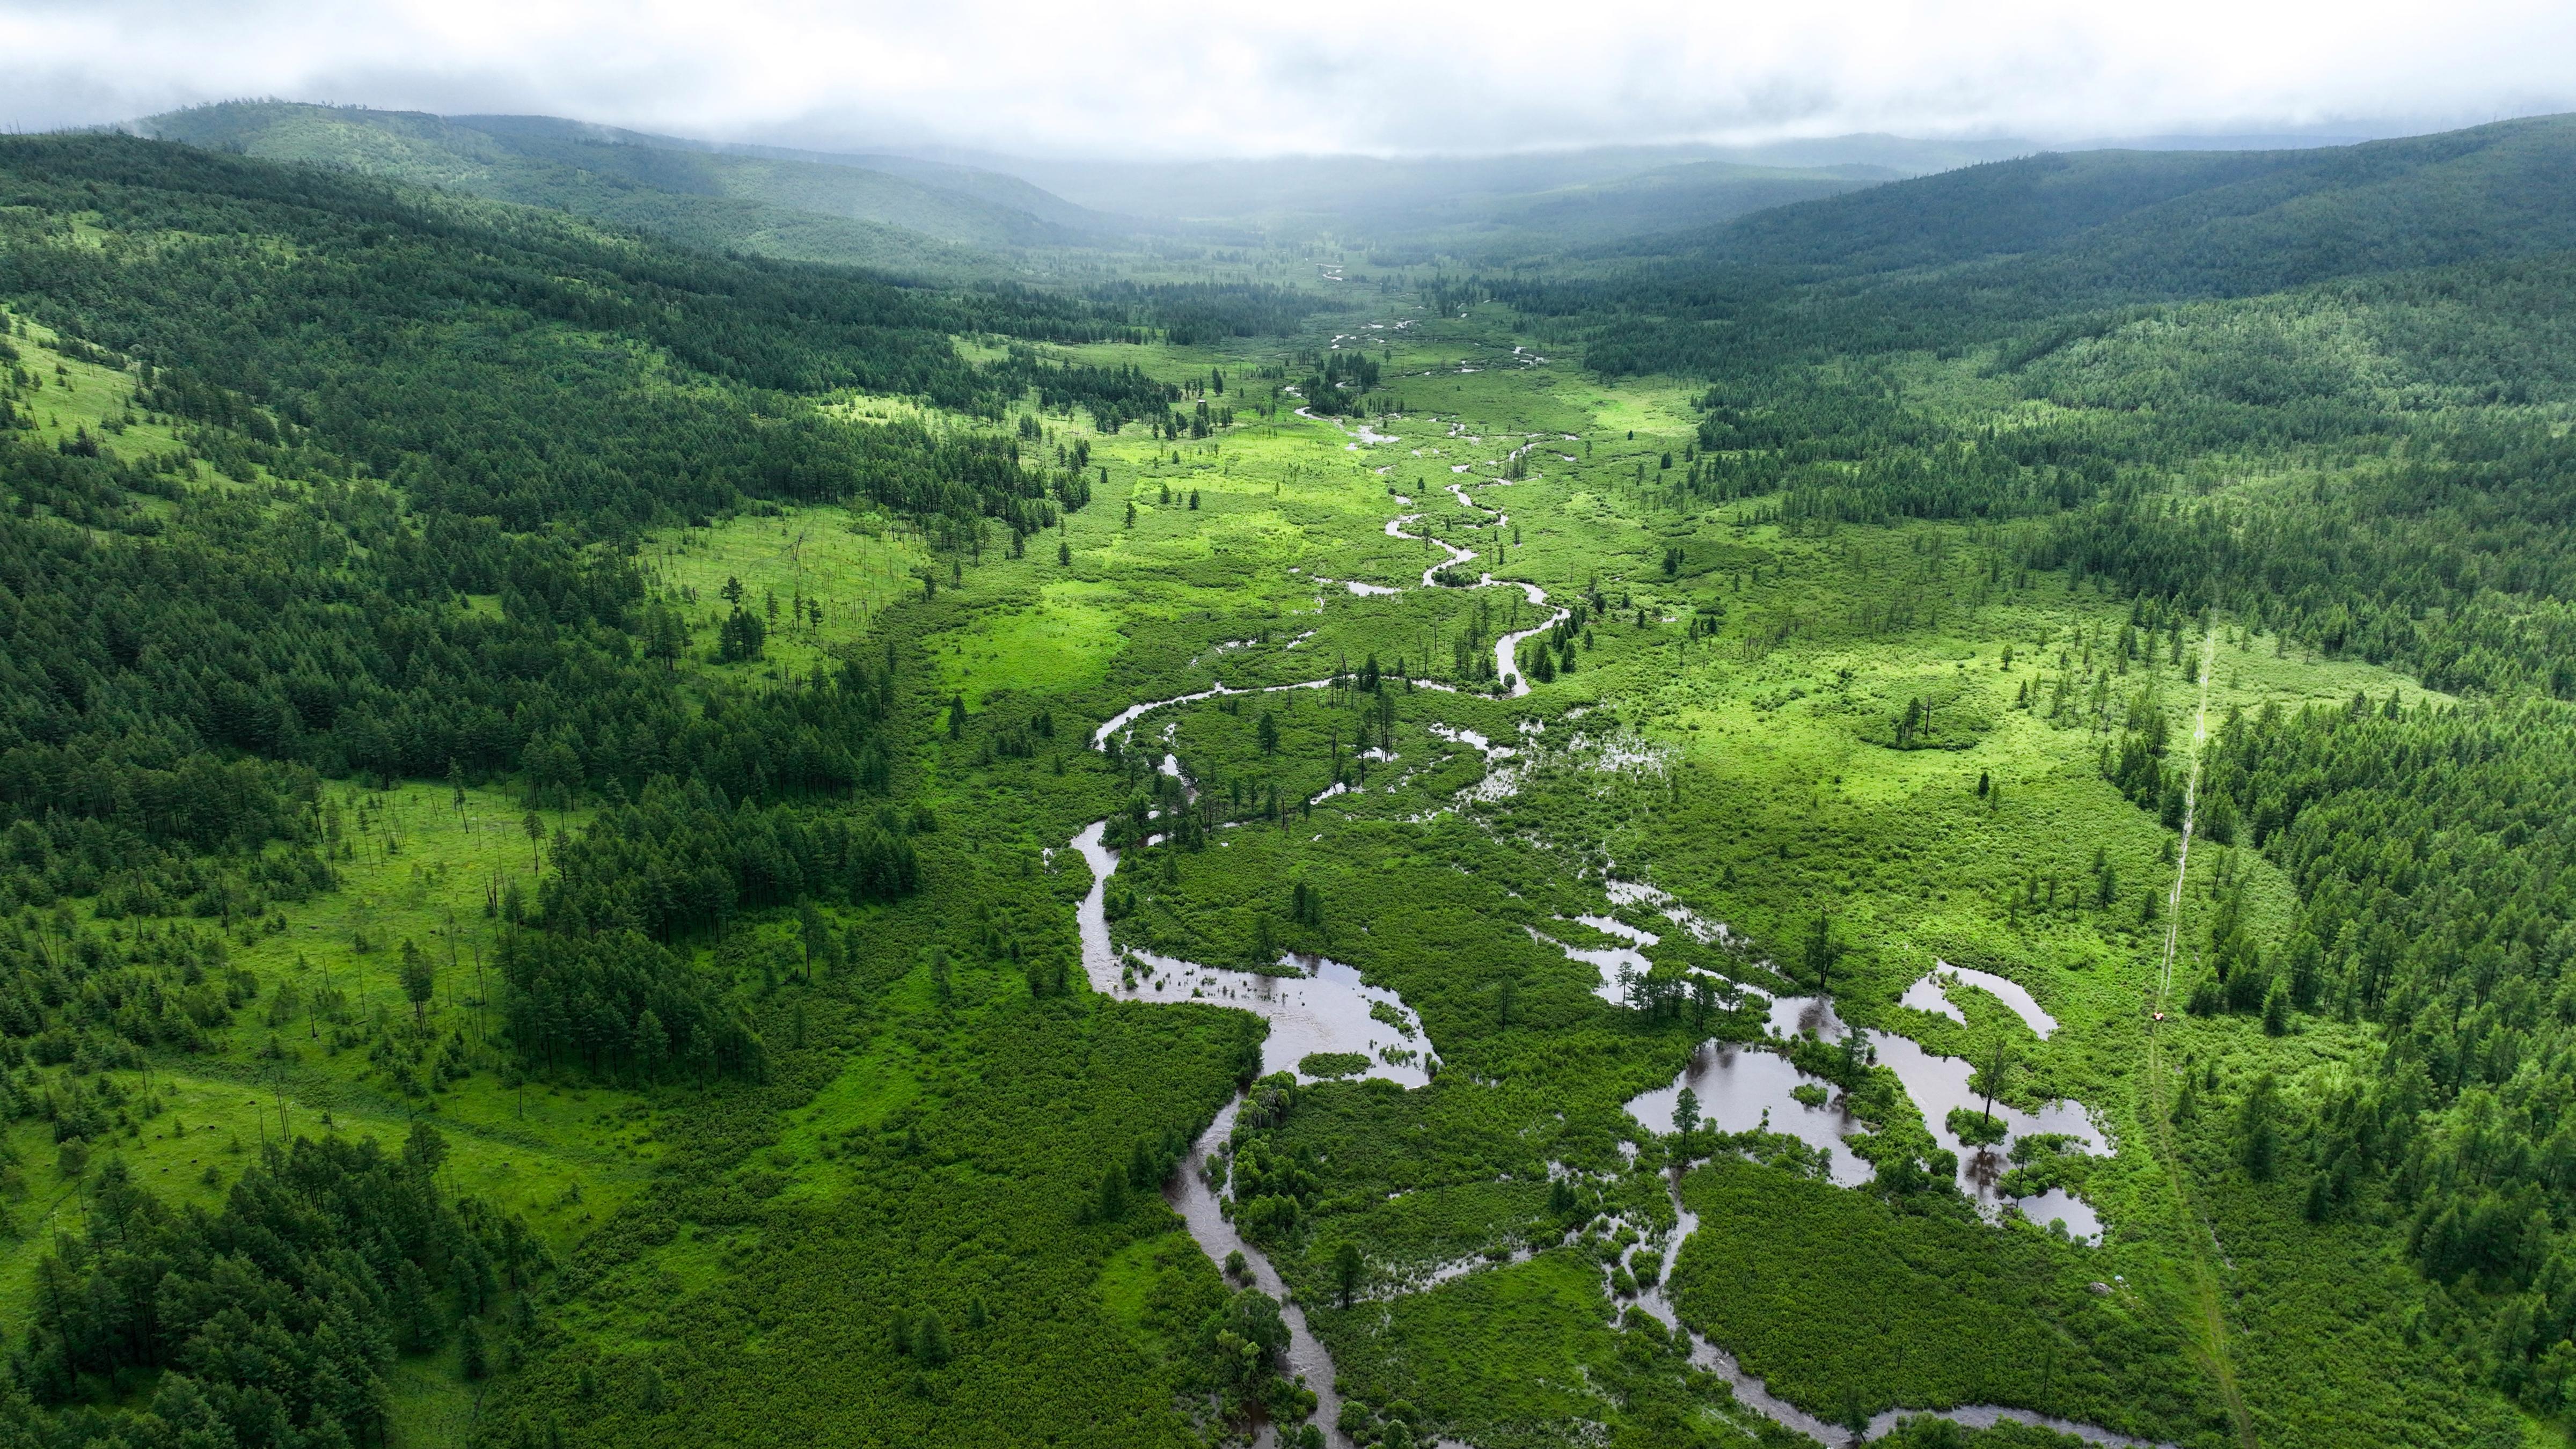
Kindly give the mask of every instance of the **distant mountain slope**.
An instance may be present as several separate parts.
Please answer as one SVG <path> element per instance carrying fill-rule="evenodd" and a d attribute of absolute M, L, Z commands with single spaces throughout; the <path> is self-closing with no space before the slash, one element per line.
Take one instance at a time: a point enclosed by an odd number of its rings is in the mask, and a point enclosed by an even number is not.
<path fill-rule="evenodd" d="M 1395 208 L 1440 208 L 1475 199 L 1529 198 L 1569 189 L 1609 186 L 1639 177 L 1712 163 L 1758 173 L 1840 174 L 1850 179 L 1891 179 L 2032 153 L 2038 143 L 2007 139 L 1965 142 L 1927 142 L 1887 136 L 1850 136 L 1744 147 L 1691 144 L 1611 146 L 1491 155 L 1419 156 L 1301 155 L 1180 162 L 1017 157 L 971 152 L 939 153 L 988 173 L 1005 172 L 1081 204 L 1117 214 L 1167 218 L 1238 219 L 1267 214 L 1371 214 Z"/>
<path fill-rule="evenodd" d="M 1005 176 L 971 182 L 973 190 L 953 189 L 889 171 L 772 156 L 729 154 L 685 143 L 543 117 L 444 118 L 425 114 L 263 102 L 219 104 L 151 118 L 136 128 L 152 136 L 274 159 L 310 161 L 519 203 L 552 207 L 665 234 L 692 244 L 793 258 L 932 272 L 993 271 L 998 251 L 1020 247 L 1082 244 L 1092 238 L 1067 222 L 1089 214 Z M 994 198 L 1032 194 L 1047 216 Z M 966 168 L 938 168 L 957 180 Z"/>
<path fill-rule="evenodd" d="M 997 211 L 1020 227 L 1030 218 L 1074 233 L 1131 231 L 1136 220 L 1095 211 L 1069 201 L 1015 175 L 951 163 L 890 154 L 837 153 L 776 146 L 716 142 L 642 132 L 555 117 L 536 116 L 464 115 L 446 118 L 451 124 L 489 133 L 536 151 L 566 143 L 621 145 L 710 156 L 728 162 L 783 163 L 800 184 L 830 184 L 826 176 L 802 176 L 803 168 L 893 178 L 932 193 L 953 207 L 960 198 Z M 778 174 L 757 166 L 744 166 L 745 175 Z M 861 182 L 872 194 L 882 191 L 880 182 Z"/>
<path fill-rule="evenodd" d="M 2250 294 L 2332 278 L 2576 246 L 2576 117 L 2549 117 L 2361 145 L 2270 152 L 2098 152 L 2044 155 L 1987 164 L 1763 213 L 1696 237 L 1664 240 L 1674 250 L 1699 250 L 1711 259 L 1783 268 L 1815 278 L 1856 277 L 2021 258 L 2013 285 L 2127 298 Z"/>
<path fill-rule="evenodd" d="M 1479 225 L 1509 234 L 1552 238 L 1560 247 L 1577 248 L 1635 235 L 1669 231 L 1680 225 L 1713 224 L 1800 202 L 1835 196 L 1894 179 L 1896 173 L 1865 166 L 1795 169 L 1745 165 L 1726 161 L 1695 161 L 1611 179 L 1477 201 L 1451 210 L 1461 214 L 1454 225 Z"/>
<path fill-rule="evenodd" d="M 1053 168 L 1120 207 L 1116 213 L 1074 203 L 1021 175 L 941 160 L 878 154 L 843 154 L 673 138 L 548 116 L 426 114 L 275 102 L 227 102 L 137 122 L 143 134 L 262 157 L 313 162 L 525 204 L 557 208 L 708 247 L 962 278 L 1012 270 L 1005 254 L 1035 248 L 1091 247 L 1196 223 L 1345 237 L 1430 255 L 1506 260 L 1610 243 L 1642 233 L 1708 226 L 1755 211 L 1842 192 L 1909 171 L 1855 164 L 1787 168 L 1744 164 L 1702 147 L 1635 147 L 1496 157 L 1298 157 L 1171 164 L 1065 163 Z"/>
<path fill-rule="evenodd" d="M 1285 156 L 1173 162 L 995 159 L 990 163 L 1056 193 L 1117 214 L 1331 232 L 1377 240 L 1426 238 L 1456 228 L 1541 230 L 1567 244 L 1602 240 L 1644 229 L 1668 229 L 1719 222 L 1761 206 L 1773 206 L 1913 173 L 1914 168 L 1759 164 L 1706 146 L 1634 146 L 1490 156 Z M 1724 183 L 1693 206 L 1692 182 L 1715 183 Z"/>
<path fill-rule="evenodd" d="M 1095 210 L 1064 198 L 1015 174 L 889 153 L 842 153 L 763 145 L 701 142 L 658 137 L 641 138 L 645 143 L 706 150 L 725 155 L 753 157 L 880 172 L 948 192 L 971 197 L 1077 231 L 1130 232 L 1152 226 L 1145 220 Z M 459 118 L 479 124 L 489 118 Z"/>
<path fill-rule="evenodd" d="M 2099 151 L 1996 162 L 1765 211 L 1718 226 L 1614 242 L 1590 251 L 1591 272 L 1493 282 L 1494 294 L 1527 312 L 1596 319 L 1586 361 L 1608 372 L 1699 372 L 1857 351 L 1943 350 L 2015 339 L 2014 349 L 2117 321 L 2122 308 L 2195 299 L 2257 296 L 2324 282 L 2576 250 L 2576 115 L 2512 121 L 2442 134 L 2333 147 L 2264 152 Z"/>

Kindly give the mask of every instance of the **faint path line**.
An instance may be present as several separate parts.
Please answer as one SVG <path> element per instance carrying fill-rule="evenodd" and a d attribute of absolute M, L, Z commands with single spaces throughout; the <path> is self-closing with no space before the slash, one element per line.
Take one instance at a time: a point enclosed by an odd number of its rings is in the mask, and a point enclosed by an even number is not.
<path fill-rule="evenodd" d="M 2156 1007 L 2161 1012 L 2169 1002 L 2172 972 L 2177 950 L 2180 918 L 2189 851 L 2194 833 L 2197 788 L 2201 778 L 2210 678 L 2214 657 L 2215 623 L 2205 636 L 2198 686 L 2198 701 L 2190 747 L 2190 756 L 2176 877 L 2171 890 Z"/>
<path fill-rule="evenodd" d="M 2259 1449 L 2259 1440 L 2239 1389 L 2226 1343 L 2226 1328 L 2218 1275 L 2208 1259 L 2216 1237 L 2193 1207 L 2174 1141 L 2165 1090 L 2166 1072 L 2161 1050 L 2161 1017 L 2168 1003 L 2196 811 L 2197 788 L 2202 773 L 2210 679 L 2214 663 L 2215 622 L 2204 636 L 2177 871 L 2168 904 L 2168 919 L 2161 969 L 2151 1016 L 2147 1070 L 2151 1119 L 2189 1260 L 2204 1356 L 2227 1406 L 2242 1449 Z"/>

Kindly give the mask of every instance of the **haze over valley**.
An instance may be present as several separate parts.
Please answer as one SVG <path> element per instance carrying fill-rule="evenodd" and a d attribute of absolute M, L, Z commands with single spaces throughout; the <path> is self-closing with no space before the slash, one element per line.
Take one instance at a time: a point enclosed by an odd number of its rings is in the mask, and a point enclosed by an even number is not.
<path fill-rule="evenodd" d="M 0 1449 L 798 1444 L 1543 1449 L 2561 1446 L 2576 1419 L 2576 113 L 2567 16 L 2488 0 L 2443 18 L 2263 5 L 2136 16 L 2050 7 L 1363 16 L 837 8 L 0 5 L 17 114 L 0 163 Z"/>

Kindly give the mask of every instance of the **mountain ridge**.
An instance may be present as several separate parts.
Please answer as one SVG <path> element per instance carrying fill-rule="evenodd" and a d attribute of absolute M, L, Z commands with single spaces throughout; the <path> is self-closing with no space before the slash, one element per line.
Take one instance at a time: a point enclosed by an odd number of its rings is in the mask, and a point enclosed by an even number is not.
<path fill-rule="evenodd" d="M 507 201 L 566 210 L 714 249 L 932 273 L 1008 270 L 1007 254 L 1028 248 L 1090 245 L 1098 235 L 1066 224 L 1070 204 L 1055 202 L 1048 216 L 890 172 L 772 157 L 733 155 L 586 123 L 540 118 L 468 118 L 283 102 L 227 102 L 144 119 L 131 127 L 140 134 L 272 159 L 308 161 Z"/>

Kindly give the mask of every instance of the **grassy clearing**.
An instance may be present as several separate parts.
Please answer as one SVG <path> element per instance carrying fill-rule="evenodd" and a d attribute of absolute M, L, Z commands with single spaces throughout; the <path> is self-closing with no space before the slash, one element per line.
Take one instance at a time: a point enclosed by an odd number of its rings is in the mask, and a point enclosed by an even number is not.
<path fill-rule="evenodd" d="M 0 328 L 9 329 L 8 341 L 24 354 L 18 365 L 43 381 L 41 400 L 24 403 L 44 441 L 60 444 L 84 430 L 121 455 L 130 458 L 179 450 L 182 446 L 174 419 L 132 409 L 136 380 L 131 372 L 75 357 L 56 349 L 54 331 L 0 310 Z"/>
<path fill-rule="evenodd" d="M 494 792 L 425 785 L 384 792 L 331 786 L 321 807 L 341 888 L 233 925 L 231 960 L 260 986 L 205 1054 L 164 1059 L 145 1071 L 103 1073 L 158 1111 L 129 1110 L 117 1135 L 92 1147 L 82 1174 L 64 1177 L 47 1122 L 16 1123 L 9 1138 L 29 1190 L 0 1263 L 0 1323 L 24 1324 L 37 1262 L 87 1208 L 81 1185 L 110 1153 L 171 1202 L 216 1206 L 264 1141 L 335 1131 L 397 1147 L 413 1121 L 426 1116 L 449 1136 L 454 1189 L 519 1214 L 557 1251 L 567 1250 L 630 1197 L 661 1156 L 649 1113 L 628 1093 L 547 1085 L 506 1086 L 494 1030 L 498 982 L 475 968 L 492 953 L 501 924 L 483 908 L 532 891 L 537 879 L 524 808 Z M 417 943 L 438 965 L 421 1060 L 375 1047 L 413 1016 L 398 974 L 401 942 Z M 542 812 L 546 836 L 580 817 Z M 438 1078 L 437 1061 L 465 1069 L 462 1077 Z"/>
<path fill-rule="evenodd" d="M 756 673 L 770 678 L 806 674 L 868 635 L 870 620 L 889 603 L 921 591 L 916 572 L 928 567 L 929 554 L 917 535 L 898 529 L 891 521 L 836 506 L 772 506 L 701 527 L 664 534 L 641 553 L 652 583 L 677 598 L 689 631 L 689 651 L 717 672 Z M 764 661 L 721 665 L 714 660 L 717 631 L 730 605 L 722 593 L 729 581 L 740 583 L 743 606 L 759 613 L 768 628 Z M 808 604 L 823 608 L 819 621 L 808 616 Z"/>
<path fill-rule="evenodd" d="M 1930 524 L 1792 535 L 1748 501 L 1680 518 L 1646 503 L 1690 429 L 1687 393 L 1514 365 L 1491 317 L 1433 318 L 1386 310 L 1391 443 L 1294 416 L 1245 351 L 1146 349 L 1170 377 L 1225 367 L 1246 411 L 1234 431 L 1178 443 L 1043 417 L 1037 448 L 1083 441 L 1106 480 L 1057 533 L 951 562 L 837 509 L 781 510 L 663 536 L 644 553 L 659 585 L 691 604 L 692 657 L 708 652 L 717 588 L 738 578 L 750 607 L 818 600 L 824 619 L 771 633 L 765 662 L 720 668 L 794 675 L 840 654 L 899 659 L 911 742 L 901 768 L 934 818 L 919 901 L 833 914 L 850 945 L 848 974 L 812 988 L 763 984 L 741 962 L 792 942 L 787 920 L 744 921 L 733 944 L 685 943 L 702 970 L 727 973 L 784 1063 L 774 1082 L 722 1095 L 505 1084 L 479 961 L 575 816 L 542 815 L 535 843 L 510 796 L 430 785 L 327 793 L 340 890 L 230 929 L 261 990 L 209 1057 L 155 1064 L 163 1108 L 115 1149 L 180 1201 L 210 1201 L 274 1120 L 395 1136 L 424 1111 L 450 1132 L 457 1185 L 524 1214 L 571 1263 L 550 1351 L 482 1412 L 586 1442 L 693 1442 L 750 1435 L 1030 1444 L 1073 1422 L 1087 1442 L 1180 1442 L 1217 1277 L 1156 1203 L 1085 1223 L 1102 1165 L 1203 1120 L 1223 1096 L 1241 1020 L 1223 1012 L 1044 998 L 1042 963 L 1069 957 L 1084 872 L 1041 855 L 1153 787 L 1083 748 L 1094 725 L 1140 699 L 1319 679 L 1344 663 L 1475 686 L 1457 664 L 1540 617 L 1512 591 L 1418 588 L 1435 553 L 1384 525 L 1414 511 L 1493 572 L 1590 605 L 1564 671 L 1523 699 L 1405 686 L 1232 697 L 1147 715 L 1135 739 L 1173 754 L 1231 830 L 1131 856 L 1120 940 L 1215 964 L 1251 964 L 1266 947 L 1324 950 L 1405 997 L 1446 1070 L 1431 1088 L 1315 1085 L 1275 1138 L 1326 1165 L 1296 1228 L 1272 1247 L 1358 1400 L 1488 1444 L 1550 1442 L 1591 1423 L 1613 1443 L 1729 1442 L 1767 1431 L 1610 1294 L 1593 1219 L 1668 1225 L 1656 1158 L 1620 1103 L 1670 1079 L 1702 1037 L 1758 1035 L 1750 1013 L 1640 1013 L 1599 999 L 1597 969 L 1536 938 L 1605 945 L 1567 916 L 1614 912 L 1603 874 L 1646 880 L 1752 943 L 1732 954 L 1629 908 L 1664 939 L 1651 953 L 1773 990 L 1804 978 L 1797 943 L 1828 912 L 1842 950 L 1833 989 L 1846 1016 L 1957 1055 L 2009 1034 L 2022 1055 L 2006 1101 L 2081 1100 L 2118 1146 L 2083 1182 L 2112 1231 L 2095 1250 L 1729 1161 L 1690 1179 L 1705 1224 L 1675 1271 L 1681 1312 L 1812 1410 L 1999 1400 L 2200 1443 L 2211 1434 L 2210 1390 L 2181 1346 L 2188 1256 L 2144 1119 L 2143 1029 L 2169 835 L 2100 776 L 2100 750 L 2140 710 L 2183 720 L 2186 671 L 2159 656 L 2111 667 L 2125 606 L 2056 576 L 1995 579 L 1971 530 Z M 2296 1204 L 2230 1187 L 2223 1152 L 2183 1136 L 2232 1258 L 2230 1313 L 2248 1396 L 2342 1394 L 2351 1424 L 2404 1437 L 2415 1402 L 2379 1370 L 2411 1353 L 2395 1328 L 2352 1356 L 2289 1281 L 2337 1252 L 2378 1287 L 2382 1325 L 2414 1311 L 2412 1278 L 2296 1221 Z M 2416 690 L 2369 665 L 2312 659 L 2222 620 L 2212 710 Z M 2179 1059 L 2312 1082 L 2363 1058 L 2369 1033 L 2320 1017 L 2277 1039 L 2225 1018 L 2169 1027 Z M 1984 997 L 1963 996 L 1964 1025 L 1895 1004 L 1936 957 L 2001 972 L 2062 1023 L 2044 1043 Z M 21 1314 L 46 1227 L 81 1205 L 24 1126 L 25 1232 L 0 1264 L 0 1313 Z M 394 963 L 407 938 L 441 963 L 427 1019 L 465 1074 L 443 1082 L 377 1047 L 407 1011 Z M 2223 881 L 2262 933 L 2287 921 L 2289 885 L 2251 851 L 2211 849 L 2185 906 L 2205 922 Z M 400 1380 L 405 1443 L 453 1442 L 478 1402 L 446 1364 L 425 1358 Z M 945 1365 L 910 1355 L 896 1330 L 935 1310 L 963 1348 Z M 1331 1306 L 1339 1246 L 1359 1246 L 1372 1286 L 1350 1310 Z M 648 1415 L 634 1386 L 649 1365 L 683 1407 Z M 2334 1443 L 2288 1416 L 2265 1426 L 2275 1443 Z M 2483 1431 L 2491 1406 L 2464 1394 L 2445 1421 Z M 1925 700 L 1933 720 L 1901 749 L 1896 719 Z M 1520 1254 L 1413 1292 L 1425 1271 Z"/>

